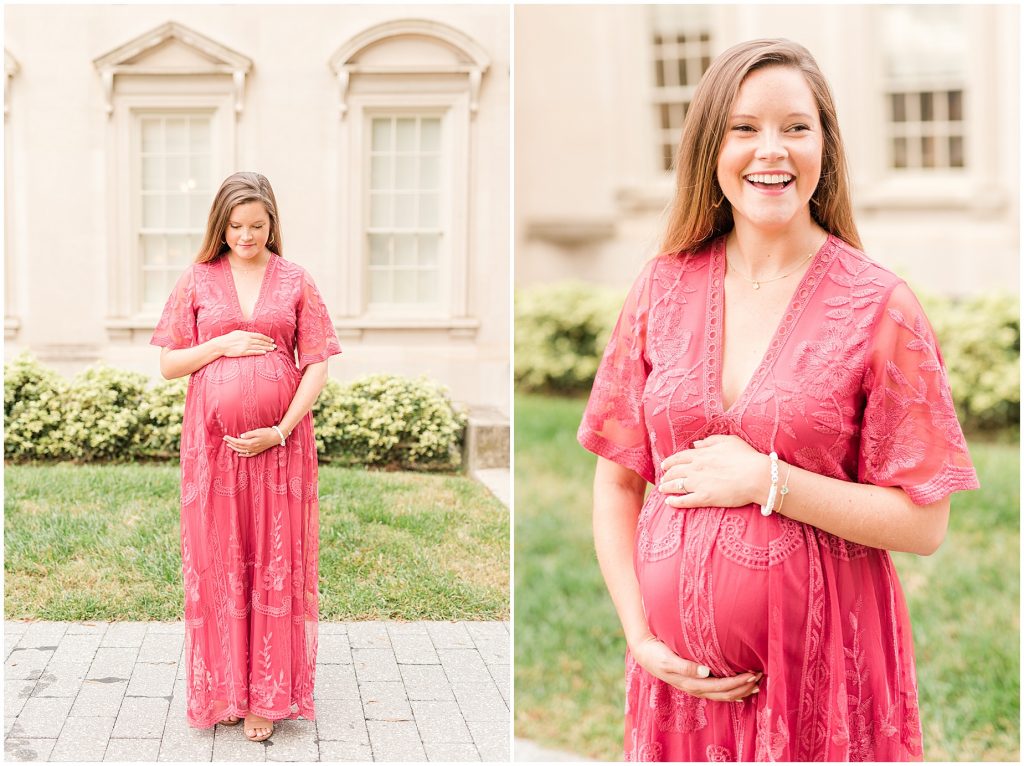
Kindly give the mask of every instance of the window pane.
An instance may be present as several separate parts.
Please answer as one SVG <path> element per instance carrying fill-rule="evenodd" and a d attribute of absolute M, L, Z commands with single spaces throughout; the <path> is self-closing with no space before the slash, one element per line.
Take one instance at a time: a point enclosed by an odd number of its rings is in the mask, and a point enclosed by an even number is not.
<path fill-rule="evenodd" d="M 418 280 L 417 291 L 418 297 L 421 302 L 435 303 L 439 301 L 438 288 L 438 275 L 437 270 L 420 270 L 418 273 Z"/>
<path fill-rule="evenodd" d="M 384 155 L 371 157 L 371 179 L 370 184 L 372 189 L 388 189 L 392 188 L 391 169 L 391 156 Z"/>
<path fill-rule="evenodd" d="M 167 261 L 165 253 L 165 242 L 164 237 L 157 235 L 144 235 L 141 238 L 143 264 L 149 266 L 161 266 L 165 265 Z"/>
<path fill-rule="evenodd" d="M 166 153 L 184 153 L 188 151 L 188 119 L 175 118 L 166 120 Z"/>
<path fill-rule="evenodd" d="M 413 270 L 403 270 L 394 272 L 394 302 L 399 303 L 414 303 L 416 300 L 417 271 Z"/>
<path fill-rule="evenodd" d="M 410 190 L 417 188 L 416 173 L 417 160 L 415 156 L 397 156 L 395 159 L 395 189 Z"/>
<path fill-rule="evenodd" d="M 181 235 L 172 235 L 167 237 L 168 259 L 171 265 L 183 264 L 189 262 L 191 254 L 189 247 L 189 237 Z"/>
<path fill-rule="evenodd" d="M 439 190 L 441 185 L 440 180 L 440 157 L 436 156 L 426 156 L 420 158 L 420 167 L 419 188 L 423 190 Z"/>
<path fill-rule="evenodd" d="M 394 247 L 395 251 L 394 264 L 400 266 L 416 266 L 417 260 L 416 235 L 410 234 L 396 234 L 394 237 Z"/>
<path fill-rule="evenodd" d="M 195 194 L 191 194 L 189 198 L 190 200 L 190 211 L 189 218 L 190 226 L 194 228 L 204 228 L 209 215 L 209 206 L 210 202 L 205 195 Z"/>
<path fill-rule="evenodd" d="M 396 151 L 414 151 L 417 149 L 416 122 L 415 118 L 398 118 L 396 121 Z"/>
<path fill-rule="evenodd" d="M 159 157 L 144 157 L 142 160 L 142 189 L 148 191 L 163 190 L 163 160 Z"/>
<path fill-rule="evenodd" d="M 160 120 L 152 119 L 146 119 L 142 121 L 142 152 L 147 153 L 154 153 L 163 151 L 162 138 L 162 124 Z"/>
<path fill-rule="evenodd" d="M 667 129 L 672 127 L 672 124 L 670 116 L 670 109 L 672 105 L 666 104 L 659 104 L 660 126 L 663 129 Z"/>
<path fill-rule="evenodd" d="M 439 195 L 437 194 L 428 193 L 422 195 L 420 199 L 420 210 L 419 223 L 421 227 L 430 228 L 436 228 L 440 226 Z"/>
<path fill-rule="evenodd" d="M 949 139 L 949 148 L 950 166 L 961 168 L 965 166 L 964 159 L 964 146 L 963 137 L 959 136 L 951 136 Z"/>
<path fill-rule="evenodd" d="M 391 285 L 391 272 L 385 270 L 371 269 L 370 274 L 370 300 L 373 302 L 392 302 Z"/>
<path fill-rule="evenodd" d="M 370 264 L 374 266 L 385 266 L 390 263 L 389 248 L 390 235 L 369 234 L 370 246 Z"/>
<path fill-rule="evenodd" d="M 204 154 L 196 154 L 191 157 L 189 178 L 191 182 L 190 187 L 190 191 L 203 190 L 209 190 L 212 185 L 211 181 L 212 173 L 210 155 Z"/>
<path fill-rule="evenodd" d="M 391 213 L 391 195 L 387 193 L 371 193 L 370 197 L 371 221 L 371 226 L 375 228 L 387 227 L 392 224 Z"/>
<path fill-rule="evenodd" d="M 892 119 L 895 122 L 906 122 L 906 105 L 905 94 L 901 93 L 891 93 Z"/>
<path fill-rule="evenodd" d="M 657 87 L 664 87 L 666 83 L 665 82 L 664 70 L 665 62 L 660 58 L 655 60 L 655 79 Z"/>
<path fill-rule="evenodd" d="M 893 166 L 896 168 L 907 168 L 907 142 L 906 138 L 900 137 L 896 137 L 893 142 Z"/>
<path fill-rule="evenodd" d="M 166 190 L 174 192 L 187 192 L 189 189 L 188 156 L 182 156 L 178 157 L 172 156 L 167 158 L 166 167 Z"/>
<path fill-rule="evenodd" d="M 932 168 L 936 166 L 936 142 L 934 136 L 922 136 L 922 167 Z"/>
<path fill-rule="evenodd" d="M 190 124 L 190 134 L 192 151 L 204 153 L 212 153 L 212 139 L 211 122 L 209 118 L 194 118 Z"/>
<path fill-rule="evenodd" d="M 418 236 L 419 256 L 419 262 L 421 266 L 434 266 L 438 264 L 438 255 L 440 235 L 422 234 Z"/>
<path fill-rule="evenodd" d="M 961 121 L 963 117 L 962 90 L 948 91 L 948 113 L 950 121 Z"/>
<path fill-rule="evenodd" d="M 920 95 L 921 120 L 925 122 L 931 122 L 935 120 L 933 98 L 933 93 L 929 92 L 922 92 Z"/>
<path fill-rule="evenodd" d="M 421 151 L 426 152 L 439 152 L 441 148 L 440 132 L 441 118 L 423 118 L 421 121 Z"/>
<path fill-rule="evenodd" d="M 394 194 L 395 210 L 394 227 L 402 229 L 407 229 L 416 227 L 416 195 L 412 194 Z"/>
<path fill-rule="evenodd" d="M 189 228 L 188 210 L 188 195 L 184 194 L 168 194 L 166 197 L 166 214 L 165 227 L 173 229 L 185 229 Z"/>
<path fill-rule="evenodd" d="M 158 306 L 162 304 L 167 300 L 170 290 L 165 284 L 164 272 L 160 271 L 147 271 L 143 273 L 143 299 L 144 303 Z"/>
<path fill-rule="evenodd" d="M 375 151 L 385 151 L 391 149 L 391 134 L 392 122 L 391 118 L 374 118 L 372 122 L 372 149 Z"/>
<path fill-rule="evenodd" d="M 142 226 L 145 228 L 156 228 L 163 226 L 163 201 L 162 197 L 150 195 L 143 196 L 142 215 Z"/>

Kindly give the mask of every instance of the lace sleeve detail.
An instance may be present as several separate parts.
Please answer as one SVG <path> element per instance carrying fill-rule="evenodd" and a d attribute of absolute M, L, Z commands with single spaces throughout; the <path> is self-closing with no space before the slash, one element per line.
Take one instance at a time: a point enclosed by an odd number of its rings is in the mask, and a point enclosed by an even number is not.
<path fill-rule="evenodd" d="M 647 319 L 654 260 L 644 270 L 631 289 L 606 347 L 577 435 L 579 443 L 586 449 L 633 471 L 652 484 L 656 480 L 642 404 L 643 394 L 650 368 L 646 352 Z"/>
<path fill-rule="evenodd" d="M 917 505 L 925 505 L 939 500 L 955 492 L 979 487 L 963 433 L 957 418 L 946 372 L 936 338 L 921 306 L 906 284 L 900 283 L 892 291 L 874 328 L 863 383 L 866 400 L 862 423 L 858 478 L 863 483 L 902 488 Z"/>
<path fill-rule="evenodd" d="M 308 273 L 304 273 L 302 286 L 297 309 L 296 342 L 299 369 L 303 370 L 310 364 L 323 361 L 333 355 L 341 353 L 340 345 L 328 310 L 317 288 Z"/>
<path fill-rule="evenodd" d="M 195 279 L 194 268 L 190 266 L 178 280 L 169 297 L 149 343 L 171 349 L 189 348 L 197 344 L 198 334 L 196 319 L 195 292 Z"/>

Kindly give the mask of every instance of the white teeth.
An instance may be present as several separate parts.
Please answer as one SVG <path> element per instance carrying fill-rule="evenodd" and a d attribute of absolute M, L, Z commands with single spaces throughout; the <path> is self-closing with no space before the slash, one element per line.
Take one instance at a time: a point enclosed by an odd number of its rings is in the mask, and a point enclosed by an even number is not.
<path fill-rule="evenodd" d="M 786 174 L 752 174 L 747 176 L 746 175 L 747 180 L 760 183 L 771 184 L 776 184 L 791 180 L 793 176 Z"/>

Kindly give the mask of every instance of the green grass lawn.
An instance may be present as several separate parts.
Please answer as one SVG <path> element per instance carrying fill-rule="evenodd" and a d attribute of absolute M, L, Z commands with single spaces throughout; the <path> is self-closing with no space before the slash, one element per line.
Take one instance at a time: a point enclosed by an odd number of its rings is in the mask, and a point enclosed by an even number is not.
<path fill-rule="evenodd" d="M 94 465 L 5 466 L 5 617 L 62 620 L 179 620 L 183 609 L 178 515 L 179 473 L 177 465 Z M 320 466 L 320 615 L 323 620 L 398 619 L 405 620 L 508 619 L 509 511 L 482 486 L 461 475 L 375 472 Z"/>
<path fill-rule="evenodd" d="M 515 603 L 516 735 L 600 759 L 621 759 L 623 693 L 622 662 L 625 646 L 614 609 L 606 593 L 593 551 L 590 527 L 591 487 L 595 458 L 577 445 L 574 437 L 585 401 L 518 395 L 515 408 Z M 1019 466 L 1017 445 L 972 443 L 972 452 L 984 489 L 954 497 L 949 533 L 938 553 L 926 558 L 898 553 L 895 558 L 912 612 L 927 760 L 1019 760 Z"/>

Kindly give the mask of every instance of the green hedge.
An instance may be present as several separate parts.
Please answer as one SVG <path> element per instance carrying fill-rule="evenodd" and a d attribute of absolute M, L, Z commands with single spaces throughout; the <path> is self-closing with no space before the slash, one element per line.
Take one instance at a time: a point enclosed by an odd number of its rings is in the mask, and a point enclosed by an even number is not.
<path fill-rule="evenodd" d="M 147 376 L 102 365 L 91 366 L 68 381 L 24 353 L 4 367 L 4 395 L 5 458 L 12 461 L 60 460 L 120 462 L 177 457 L 188 378 L 150 383 Z M 329 379 L 313 409 L 318 456 L 321 460 L 355 466 L 429 470 L 449 470 L 459 468 L 466 416 L 454 408 L 444 388 L 424 378 L 413 379 L 377 374 L 345 385 Z"/>
<path fill-rule="evenodd" d="M 939 338 L 960 420 L 968 431 L 990 431 L 1019 427 L 1020 331 L 1018 300 L 1010 295 L 980 296 L 956 300 L 922 294 L 922 301 Z M 518 290 L 516 296 L 515 377 L 519 391 L 585 394 L 590 390 L 601 355 L 624 299 L 624 293 L 573 282 Z"/>

